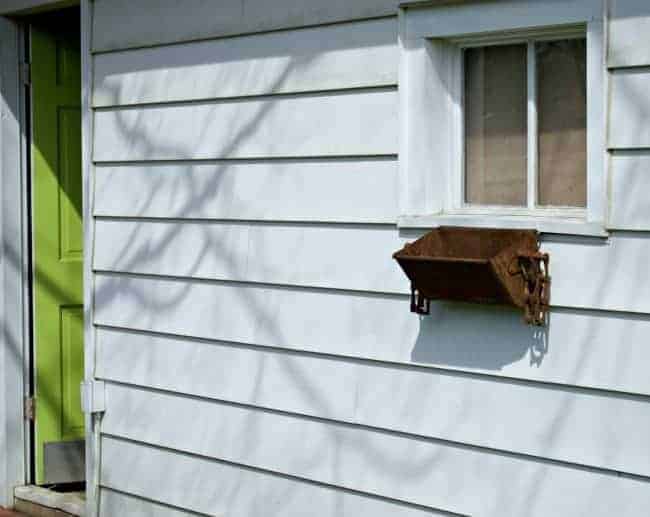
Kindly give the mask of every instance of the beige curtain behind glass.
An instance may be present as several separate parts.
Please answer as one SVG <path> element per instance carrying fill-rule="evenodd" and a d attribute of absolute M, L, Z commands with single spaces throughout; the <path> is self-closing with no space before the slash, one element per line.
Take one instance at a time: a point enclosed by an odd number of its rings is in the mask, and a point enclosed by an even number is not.
<path fill-rule="evenodd" d="M 465 112 L 465 190 L 466 202 L 472 204 L 525 206 L 527 198 L 527 45 L 503 45 L 480 48 L 473 48 L 465 50 L 464 67 L 465 90 L 464 94 Z"/>
<path fill-rule="evenodd" d="M 542 205 L 586 207 L 586 173 L 587 169 L 586 154 L 586 40 L 564 40 L 536 43 L 537 62 L 538 128 L 539 173 L 538 178 L 538 203 Z"/>

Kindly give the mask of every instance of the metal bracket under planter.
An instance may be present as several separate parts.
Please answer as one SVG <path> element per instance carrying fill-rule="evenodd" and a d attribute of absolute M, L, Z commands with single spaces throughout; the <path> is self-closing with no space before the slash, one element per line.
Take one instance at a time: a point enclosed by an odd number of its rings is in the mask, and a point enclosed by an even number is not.
<path fill-rule="evenodd" d="M 548 313 L 550 292 L 549 256 L 539 251 L 538 233 L 534 230 L 513 230 L 478 228 L 448 227 L 443 226 L 433 230 L 414 242 L 408 244 L 393 255 L 411 282 L 411 311 L 420 314 L 429 314 L 431 300 L 437 299 L 454 300 L 481 303 L 503 303 L 524 309 L 524 318 L 527 323 L 535 325 L 545 325 Z"/>

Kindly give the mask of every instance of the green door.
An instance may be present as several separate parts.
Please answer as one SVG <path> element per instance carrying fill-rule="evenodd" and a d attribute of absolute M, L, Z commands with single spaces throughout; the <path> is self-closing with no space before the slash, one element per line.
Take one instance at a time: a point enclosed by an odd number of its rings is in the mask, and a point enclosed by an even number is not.
<path fill-rule="evenodd" d="M 81 92 L 79 18 L 64 12 L 37 19 L 31 24 L 32 144 L 34 279 L 35 437 L 36 483 L 79 481 L 79 463 L 83 474 L 82 442 L 84 434 L 84 423 L 80 405 L 80 383 L 83 377 L 82 196 L 81 165 L 81 125 L 80 112 Z"/>

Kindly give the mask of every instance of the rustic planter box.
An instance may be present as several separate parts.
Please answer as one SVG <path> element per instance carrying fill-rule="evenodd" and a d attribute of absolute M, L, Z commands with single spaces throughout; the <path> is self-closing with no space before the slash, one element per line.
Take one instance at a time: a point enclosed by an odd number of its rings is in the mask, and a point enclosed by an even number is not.
<path fill-rule="evenodd" d="M 550 281 L 548 274 L 548 255 L 539 253 L 538 231 L 450 227 L 441 227 L 433 230 L 414 242 L 408 244 L 393 255 L 411 282 L 411 311 L 421 314 L 428 314 L 431 300 L 439 299 L 483 303 L 501 303 L 523 308 L 527 323 L 544 324 L 548 308 Z"/>

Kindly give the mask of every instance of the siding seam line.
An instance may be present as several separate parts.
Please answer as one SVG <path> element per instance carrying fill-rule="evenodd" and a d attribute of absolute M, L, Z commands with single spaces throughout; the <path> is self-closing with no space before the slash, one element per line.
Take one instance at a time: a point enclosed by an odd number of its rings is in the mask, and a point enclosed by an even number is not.
<path fill-rule="evenodd" d="M 328 227 L 343 228 L 347 227 L 372 230 L 378 227 L 384 227 L 398 231 L 396 218 L 382 218 L 366 219 L 361 217 L 355 218 L 326 219 L 322 217 L 312 219 L 302 218 L 266 218 L 248 219 L 235 217 L 231 218 L 224 217 L 214 218 L 209 217 L 155 216 L 123 215 L 116 215 L 97 213 L 92 216 L 100 221 L 161 223 L 170 222 L 176 224 L 224 224 L 237 225 L 250 224 L 262 226 L 285 226 L 302 227 L 306 226 L 315 227 Z"/>
<path fill-rule="evenodd" d="M 631 75 L 635 73 L 650 73 L 650 64 L 644 64 L 620 65 L 607 65 L 607 70 L 610 74 L 615 75 L 619 74 L 624 75 L 629 72 Z"/>
<path fill-rule="evenodd" d="M 253 224 L 261 226 L 305 226 L 342 228 L 346 227 L 360 229 L 377 229 L 378 225 L 394 231 L 400 231 L 396 218 L 392 217 L 368 219 L 358 218 L 332 219 L 328 220 L 321 217 L 312 219 L 302 218 L 252 218 L 230 217 L 197 217 L 136 215 L 119 215 L 97 212 L 92 217 L 101 221 L 162 223 L 167 222 L 183 224 L 184 223 L 218 223 L 235 225 L 240 224 Z M 607 226 L 611 235 L 629 235 L 650 234 L 650 226 L 645 229 L 637 229 L 626 227 Z M 555 234 L 543 234 L 541 237 L 542 243 L 566 242 L 566 239 L 554 239 Z M 589 241 L 595 237 L 583 236 L 576 236 L 571 238 L 571 243 L 578 244 L 582 241 Z M 426 228 L 412 230 L 412 232 L 426 233 Z"/>
<path fill-rule="evenodd" d="M 633 156 L 646 155 L 650 154 L 650 147 L 622 147 L 608 147 L 607 150 L 612 156 Z"/>
<path fill-rule="evenodd" d="M 167 159 L 123 160 L 114 161 L 106 160 L 93 160 L 93 164 L 98 168 L 117 167 L 178 165 L 178 164 L 189 165 L 199 165 L 233 163 L 241 164 L 272 163 L 280 162 L 285 163 L 319 162 L 354 162 L 363 161 L 367 162 L 380 161 L 397 161 L 398 157 L 397 153 L 386 153 L 384 154 L 366 154 L 356 155 L 352 154 L 324 155 L 286 156 L 215 158 L 189 158 Z"/>
<path fill-rule="evenodd" d="M 390 153 L 386 154 L 366 155 L 325 155 L 319 156 L 315 155 L 300 157 L 291 156 L 283 157 L 276 157 L 228 158 L 200 159 L 201 158 L 189 159 L 161 159 L 118 161 L 104 161 L 96 162 L 98 168 L 103 168 L 125 166 L 145 166 L 186 164 L 191 165 L 203 165 L 229 163 L 246 164 L 257 164 L 271 162 L 283 162 L 299 164 L 305 162 L 309 162 L 356 163 L 360 161 L 373 162 L 383 161 L 390 162 L 396 162 L 398 158 L 397 154 Z"/>
<path fill-rule="evenodd" d="M 218 218 L 202 217 L 189 217 L 141 216 L 111 215 L 100 214 L 93 217 L 98 221 L 164 224 L 168 223 L 181 224 L 222 224 L 234 226 L 244 226 L 253 225 L 261 227 L 333 227 L 337 229 L 366 229 L 372 231 L 397 231 L 396 223 L 388 221 L 331 221 L 319 219 L 314 220 L 294 219 L 289 220 L 275 219 Z"/>
<path fill-rule="evenodd" d="M 149 498 L 136 494 L 131 493 L 100 484 L 101 490 L 115 493 L 125 497 L 134 499 L 158 505 L 172 510 L 176 510 L 196 517 L 215 517 L 215 515 L 202 513 L 182 507 L 177 506 L 158 500 Z M 225 514 L 217 514 L 219 517 L 221 517 Z"/>
<path fill-rule="evenodd" d="M 239 104 L 258 101 L 267 101 L 278 98 L 287 99 L 294 99 L 328 97 L 335 97 L 377 93 L 389 93 L 398 91 L 398 84 L 392 81 L 384 84 L 365 86 L 344 87 L 321 90 L 310 90 L 290 92 L 285 92 L 219 97 L 211 97 L 181 100 L 146 102 L 127 104 L 92 106 L 94 113 L 111 112 L 118 112 L 165 108 L 206 105 L 213 106 L 224 104 Z"/>
<path fill-rule="evenodd" d="M 183 283 L 188 283 L 224 285 L 240 286 L 244 287 L 275 288 L 282 290 L 298 290 L 308 292 L 327 292 L 345 294 L 355 294 L 364 295 L 370 297 L 390 297 L 396 299 L 405 299 L 410 296 L 408 293 L 395 291 L 378 291 L 333 287 L 322 287 L 310 285 L 285 284 L 279 283 L 261 282 L 246 280 L 235 280 L 201 277 L 190 277 L 171 275 L 144 273 L 115 271 L 95 268 L 92 270 L 97 275 L 108 277 L 117 277 L 136 278 L 151 280 L 165 280 Z"/>

